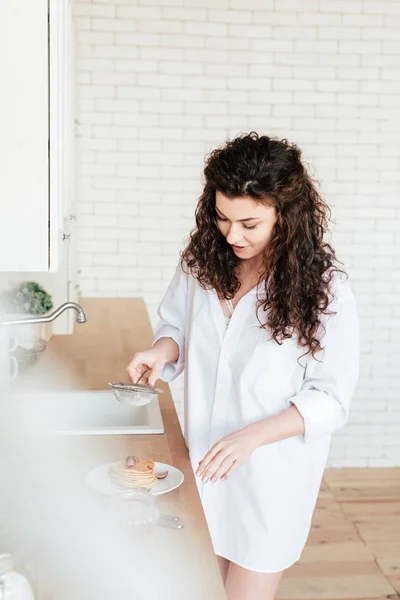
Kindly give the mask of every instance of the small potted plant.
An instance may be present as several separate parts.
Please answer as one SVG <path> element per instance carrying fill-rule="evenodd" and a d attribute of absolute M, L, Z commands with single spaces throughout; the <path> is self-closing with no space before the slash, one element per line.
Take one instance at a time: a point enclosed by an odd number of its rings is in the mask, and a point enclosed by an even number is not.
<path fill-rule="evenodd" d="M 24 281 L 16 288 L 4 291 L 0 298 L 0 311 L 7 320 L 20 319 L 29 319 L 30 316 L 44 315 L 50 311 L 53 307 L 52 297 L 37 282 L 31 281 Z M 37 325 L 31 325 L 25 324 L 18 327 L 18 331 L 20 340 L 31 340 L 40 337 L 40 330 Z"/>

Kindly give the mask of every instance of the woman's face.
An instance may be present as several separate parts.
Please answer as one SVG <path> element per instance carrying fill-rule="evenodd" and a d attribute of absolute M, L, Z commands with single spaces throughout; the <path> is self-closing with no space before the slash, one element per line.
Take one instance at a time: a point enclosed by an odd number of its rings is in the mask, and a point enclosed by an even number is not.
<path fill-rule="evenodd" d="M 264 252 L 268 245 L 271 237 L 274 225 L 277 219 L 275 207 L 263 205 L 256 202 L 249 196 L 232 199 L 226 197 L 221 192 L 216 191 L 216 221 L 219 229 L 230 245 L 238 258 L 245 259 L 251 259 Z"/>

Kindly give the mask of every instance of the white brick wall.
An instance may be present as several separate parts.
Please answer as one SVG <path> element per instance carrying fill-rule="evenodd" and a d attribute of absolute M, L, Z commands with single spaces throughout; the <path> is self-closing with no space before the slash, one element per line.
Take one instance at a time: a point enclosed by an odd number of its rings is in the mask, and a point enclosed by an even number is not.
<path fill-rule="evenodd" d="M 80 283 L 85 296 L 144 296 L 154 326 L 157 306 L 175 267 L 178 255 L 193 224 L 196 201 L 201 192 L 201 175 L 204 155 L 227 138 L 252 129 L 297 141 L 321 182 L 322 191 L 333 208 L 333 244 L 350 273 L 359 308 L 362 339 L 361 375 L 349 424 L 333 437 L 330 466 L 400 466 L 400 374 L 400 311 L 395 301 L 400 291 L 399 126 L 400 73 L 399 58 L 400 1 L 393 0 L 108 0 L 74 1 L 77 48 L 77 90 Z M 182 378 L 172 385 L 177 406 L 182 418 Z"/>

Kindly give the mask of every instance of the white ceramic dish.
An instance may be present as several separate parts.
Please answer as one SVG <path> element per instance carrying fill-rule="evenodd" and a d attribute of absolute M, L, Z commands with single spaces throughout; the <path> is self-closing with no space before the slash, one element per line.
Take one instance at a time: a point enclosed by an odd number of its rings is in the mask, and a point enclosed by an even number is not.
<path fill-rule="evenodd" d="M 128 490 L 122 486 L 112 481 L 109 475 L 109 469 L 111 465 L 117 462 L 107 463 L 93 469 L 88 473 L 85 479 L 88 486 L 94 490 L 100 493 L 111 496 Z M 177 488 L 184 482 L 184 474 L 178 469 L 165 463 L 155 462 L 155 472 L 168 471 L 168 474 L 166 478 L 158 480 L 150 493 L 155 496 L 164 494 Z"/>

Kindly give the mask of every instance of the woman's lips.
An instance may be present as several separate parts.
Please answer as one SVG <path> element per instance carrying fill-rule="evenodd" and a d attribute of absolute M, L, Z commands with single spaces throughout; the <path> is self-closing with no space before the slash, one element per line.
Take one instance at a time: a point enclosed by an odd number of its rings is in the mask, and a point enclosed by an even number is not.
<path fill-rule="evenodd" d="M 245 250 L 248 246 L 238 246 L 232 245 L 233 249 L 238 252 Z"/>

